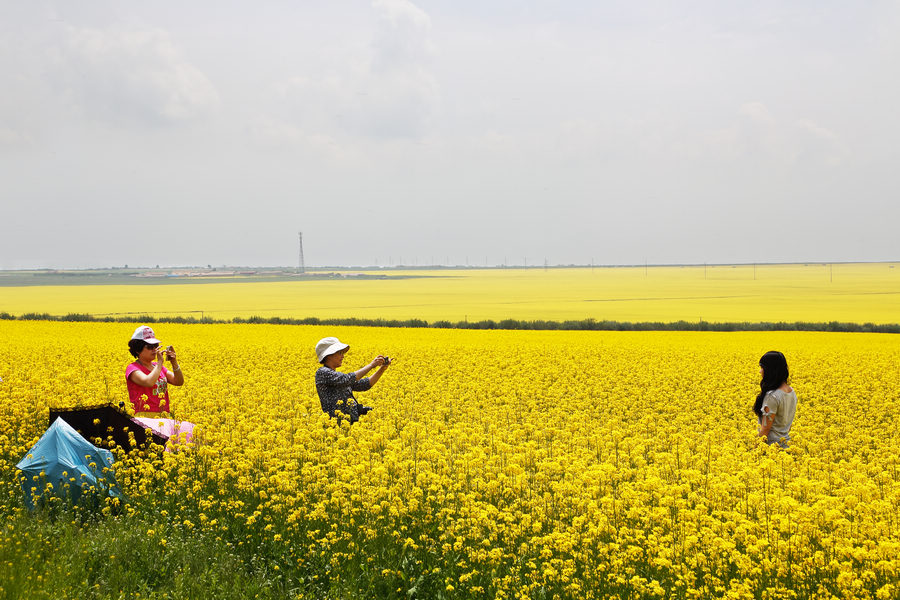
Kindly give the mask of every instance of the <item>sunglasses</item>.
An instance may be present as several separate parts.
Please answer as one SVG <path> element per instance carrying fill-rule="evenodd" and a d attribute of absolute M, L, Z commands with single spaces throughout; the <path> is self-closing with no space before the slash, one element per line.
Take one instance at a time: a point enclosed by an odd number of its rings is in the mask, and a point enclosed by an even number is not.
<path fill-rule="evenodd" d="M 154 344 L 145 343 L 145 347 L 150 349 L 152 350 L 156 350 L 159 346 L 159 344 L 158 343 Z"/>

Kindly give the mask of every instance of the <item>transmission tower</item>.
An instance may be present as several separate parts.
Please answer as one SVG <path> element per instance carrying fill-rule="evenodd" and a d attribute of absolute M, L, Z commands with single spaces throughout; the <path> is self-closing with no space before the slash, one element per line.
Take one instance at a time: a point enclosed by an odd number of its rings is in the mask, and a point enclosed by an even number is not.
<path fill-rule="evenodd" d="M 302 236 L 302 232 L 298 232 L 299 242 L 299 273 L 305 273 L 305 263 L 304 258 Z"/>

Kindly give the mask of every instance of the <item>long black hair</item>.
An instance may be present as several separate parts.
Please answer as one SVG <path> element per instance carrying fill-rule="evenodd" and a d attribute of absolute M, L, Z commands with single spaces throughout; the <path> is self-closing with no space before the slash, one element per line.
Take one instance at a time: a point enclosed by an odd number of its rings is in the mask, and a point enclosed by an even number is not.
<path fill-rule="evenodd" d="M 781 352 L 775 351 L 768 351 L 759 359 L 759 364 L 763 371 L 762 379 L 760 383 L 760 392 L 757 396 L 753 407 L 753 411 L 758 417 L 762 417 L 762 405 L 767 392 L 777 389 L 789 379 L 789 372 L 785 356 Z"/>

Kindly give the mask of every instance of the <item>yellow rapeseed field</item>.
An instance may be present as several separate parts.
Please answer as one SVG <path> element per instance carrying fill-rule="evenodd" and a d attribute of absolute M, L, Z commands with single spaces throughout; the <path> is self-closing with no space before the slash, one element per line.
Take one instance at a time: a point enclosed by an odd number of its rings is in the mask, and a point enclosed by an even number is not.
<path fill-rule="evenodd" d="M 896 264 L 868 264 L 615 268 L 406 271 L 388 271 L 386 279 L 362 279 L 351 277 L 335 280 L 260 282 L 238 279 L 221 283 L 149 284 L 121 285 L 0 287 L 0 311 L 18 315 L 29 313 L 114 315 L 199 316 L 221 320 L 251 316 L 293 318 L 367 318 L 471 321 L 512 319 L 523 320 L 580 320 L 724 322 L 799 321 L 827 321 L 896 323 L 900 318 L 900 269 Z"/>
<path fill-rule="evenodd" d="M 173 411 L 203 428 L 200 445 L 157 458 L 117 455 L 117 477 L 130 499 L 119 518 L 154 510 L 169 526 L 146 532 L 146 543 L 163 549 L 169 531 L 206 531 L 237 546 L 250 545 L 266 562 L 267 569 L 294 578 L 297 598 L 317 589 L 329 597 L 502 598 L 898 598 L 900 574 L 900 337 L 878 334 L 617 332 L 528 332 L 247 325 L 155 325 L 158 336 L 178 349 L 187 384 L 172 390 Z M 132 324 L 0 321 L 0 501 L 5 515 L 24 510 L 13 466 L 44 431 L 49 405 L 90 405 L 127 399 L 123 376 Z M 360 397 L 377 409 L 354 426 L 340 425 L 321 413 L 313 385 L 315 341 L 329 334 L 351 343 L 344 370 L 360 367 L 379 352 L 397 359 L 376 387 Z M 770 348 L 786 353 L 800 401 L 789 450 L 770 448 L 757 439 L 750 406 L 758 386 L 758 358 Z"/>

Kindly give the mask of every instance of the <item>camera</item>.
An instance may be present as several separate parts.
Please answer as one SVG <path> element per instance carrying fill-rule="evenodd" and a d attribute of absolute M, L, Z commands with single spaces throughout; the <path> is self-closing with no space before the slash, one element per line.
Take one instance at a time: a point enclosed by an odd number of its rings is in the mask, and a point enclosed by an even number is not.
<path fill-rule="evenodd" d="M 382 363 L 386 366 L 391 364 L 391 360 L 390 357 L 386 356 L 383 357 L 384 363 Z"/>

